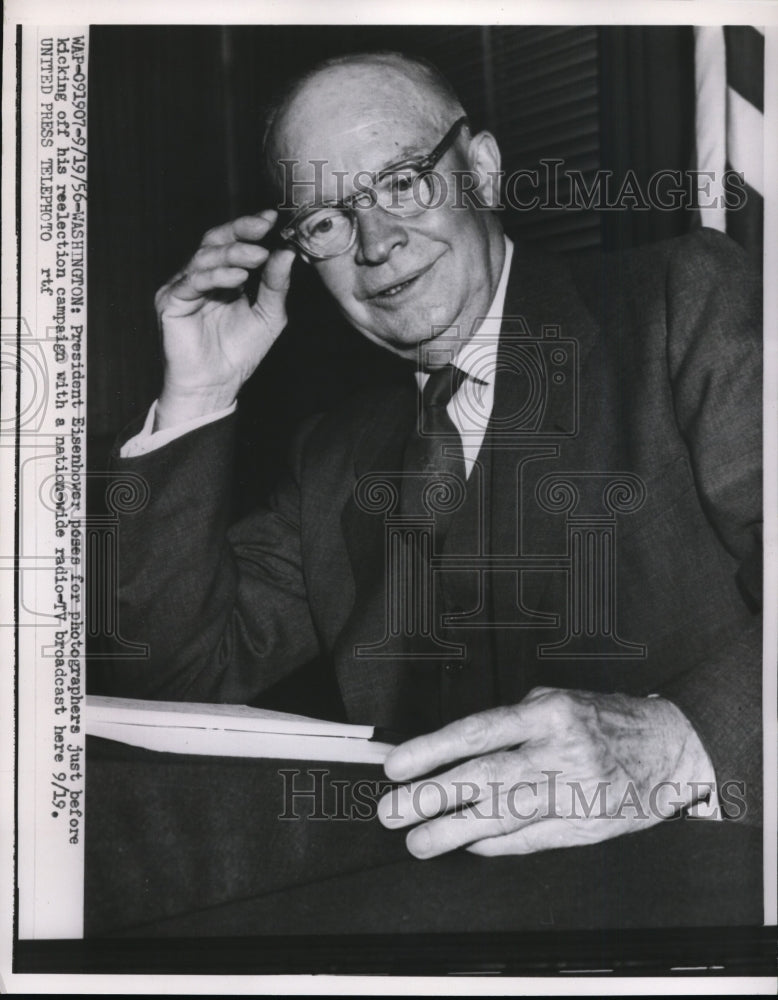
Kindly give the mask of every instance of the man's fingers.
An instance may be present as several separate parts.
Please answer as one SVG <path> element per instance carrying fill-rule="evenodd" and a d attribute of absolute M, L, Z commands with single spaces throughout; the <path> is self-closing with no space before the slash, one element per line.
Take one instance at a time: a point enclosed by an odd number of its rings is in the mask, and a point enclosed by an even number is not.
<path fill-rule="evenodd" d="M 260 266 L 272 256 L 266 248 L 247 244 L 233 244 L 226 246 L 201 248 L 184 271 L 175 278 L 167 288 L 168 293 L 183 301 L 193 301 L 213 291 L 237 289 L 247 281 L 250 272 Z"/>
<path fill-rule="evenodd" d="M 604 817 L 597 820 L 581 820 L 569 821 L 559 818 L 550 818 L 526 825 L 511 833 L 489 837 L 481 841 L 471 843 L 466 848 L 468 852 L 482 856 L 490 856 L 528 854 L 543 850 L 585 845 L 616 837 L 635 829 L 627 820 L 613 817 Z"/>
<path fill-rule="evenodd" d="M 527 764 L 519 750 L 506 753 L 498 753 L 470 760 L 444 773 L 402 786 L 395 787 L 381 799 L 378 808 L 378 817 L 385 826 L 397 828 L 415 824 L 443 813 L 450 812 L 471 804 L 485 804 L 477 812 L 490 809 L 494 816 L 499 797 L 511 797 L 506 807 L 511 808 L 516 797 L 524 792 L 536 796 L 538 784 L 529 782 L 523 774 Z"/>
<path fill-rule="evenodd" d="M 503 839 L 526 827 L 539 823 L 548 817 L 548 802 L 547 789 L 534 783 L 522 782 L 507 790 L 494 789 L 494 794 L 456 813 L 438 818 L 411 832 L 406 839 L 409 850 L 418 857 L 429 857 L 484 840 Z"/>
<path fill-rule="evenodd" d="M 472 757 L 513 746 L 529 738 L 534 734 L 532 720 L 534 709 L 531 705 L 518 705 L 484 711 L 454 722 L 433 733 L 414 738 L 395 748 L 385 760 L 385 771 L 390 780 L 403 781 L 427 773 L 450 762 Z"/>
<path fill-rule="evenodd" d="M 206 270 L 197 271 L 192 274 L 186 273 L 171 287 L 171 291 L 174 296 L 185 301 L 195 300 L 210 292 L 222 290 L 230 290 L 239 288 L 248 279 L 248 271 L 238 267 L 221 266 Z"/>
<path fill-rule="evenodd" d="M 185 268 L 157 293 L 157 309 L 165 308 L 171 296 L 182 301 L 194 302 L 210 292 L 239 289 L 246 281 L 250 272 L 271 261 L 269 279 L 265 278 L 264 283 L 271 293 L 267 304 L 276 307 L 268 310 L 278 312 L 277 303 L 273 302 L 273 296 L 285 295 L 289 282 L 289 274 L 294 255 L 291 251 L 284 253 L 280 268 L 275 254 L 257 242 L 265 237 L 275 223 L 278 214 L 273 210 L 266 210 L 254 216 L 244 216 L 209 231 L 204 236 L 200 247 Z"/>
<path fill-rule="evenodd" d="M 406 838 L 406 845 L 410 853 L 419 858 L 431 858 L 486 839 L 486 843 L 508 839 L 519 828 L 537 822 L 531 807 L 526 810 L 528 818 L 523 818 L 508 811 L 504 803 L 495 802 L 492 809 L 481 810 L 474 807 L 430 821 L 411 831 Z"/>
<path fill-rule="evenodd" d="M 267 248 L 251 243 L 237 242 L 215 246 L 202 246 L 193 257 L 186 269 L 190 274 L 200 271 L 206 271 L 221 266 L 236 266 L 254 270 L 266 261 L 270 252 Z"/>
<path fill-rule="evenodd" d="M 411 854 L 420 858 L 433 857 L 478 842 L 503 841 L 522 829 L 548 821 L 550 805 L 547 786 L 543 783 L 521 782 L 507 789 L 495 783 L 492 793 L 473 803 L 448 814 L 431 818 L 408 834 L 406 844 Z M 390 826 L 387 819 L 382 816 L 382 822 Z M 393 815 L 400 815 L 400 806 Z"/>
<path fill-rule="evenodd" d="M 268 209 L 260 212 L 255 215 L 243 216 L 209 230 L 203 237 L 202 246 L 220 246 L 243 240 L 256 241 L 263 239 L 272 228 L 276 221 L 278 213 L 274 210 Z"/>
<path fill-rule="evenodd" d="M 493 836 L 483 840 L 469 844 L 466 849 L 471 853 L 487 857 L 512 854 L 527 854 L 542 850 L 572 846 L 580 842 L 572 833 L 570 825 L 559 819 L 548 819 L 501 836 Z"/>

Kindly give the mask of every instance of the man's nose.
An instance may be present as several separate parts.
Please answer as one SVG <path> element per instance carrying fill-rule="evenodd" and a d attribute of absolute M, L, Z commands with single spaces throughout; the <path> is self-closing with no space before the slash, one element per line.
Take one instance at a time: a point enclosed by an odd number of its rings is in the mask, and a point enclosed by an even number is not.
<path fill-rule="evenodd" d="M 357 212 L 356 262 L 362 264 L 379 264 L 387 260 L 395 247 L 405 245 L 409 236 L 400 219 L 376 206 L 371 206 Z"/>

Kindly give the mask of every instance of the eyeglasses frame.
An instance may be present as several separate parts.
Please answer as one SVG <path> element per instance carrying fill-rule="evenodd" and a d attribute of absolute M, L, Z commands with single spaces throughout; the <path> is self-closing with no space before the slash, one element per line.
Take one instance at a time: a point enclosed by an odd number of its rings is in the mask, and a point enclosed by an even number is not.
<path fill-rule="evenodd" d="M 348 252 L 354 244 L 357 232 L 356 217 L 354 205 L 369 196 L 362 192 L 358 192 L 340 201 L 334 200 L 308 204 L 299 209 L 280 232 L 281 239 L 295 246 L 305 259 L 328 260 Z M 344 211 L 350 215 L 352 223 L 351 237 L 347 246 L 334 254 L 319 255 L 313 253 L 302 245 L 296 234 L 296 222 L 304 213 L 323 208 L 336 208 Z M 376 185 L 386 176 L 404 168 L 415 168 L 419 179 L 429 174 L 453 145 L 461 129 L 469 124 L 468 116 L 462 116 L 455 121 L 432 151 L 420 159 L 408 158 L 383 168 L 375 173 L 372 178 L 372 184 Z M 391 215 L 391 210 L 378 206 Z"/>

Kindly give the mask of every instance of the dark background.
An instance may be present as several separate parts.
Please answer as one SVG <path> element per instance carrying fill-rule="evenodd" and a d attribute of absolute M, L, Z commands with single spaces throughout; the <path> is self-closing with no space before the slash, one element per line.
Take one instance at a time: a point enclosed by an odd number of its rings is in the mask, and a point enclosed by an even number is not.
<path fill-rule="evenodd" d="M 207 228 L 268 205 L 258 170 L 263 108 L 271 94 L 288 78 L 322 57 L 365 49 L 395 49 L 423 55 L 439 66 L 458 91 L 475 129 L 488 128 L 499 139 L 505 172 L 537 168 L 541 157 L 563 159 L 563 170 L 580 170 L 588 181 L 598 169 L 613 171 L 615 191 L 629 168 L 643 185 L 656 169 L 686 170 L 694 166 L 694 98 L 693 33 L 691 27 L 285 26 L 110 27 L 90 28 L 89 105 L 88 462 L 91 473 L 90 513 L 101 515 L 110 448 L 118 432 L 132 419 L 143 415 L 160 390 L 161 361 L 153 301 L 154 291 L 192 255 Z M 287 329 L 243 391 L 239 409 L 235 515 L 254 505 L 274 481 L 295 427 L 304 416 L 332 405 L 350 391 L 397 376 L 398 360 L 348 328 L 310 270 L 296 262 Z M 504 213 L 507 233 L 565 254 L 600 247 L 617 249 L 680 234 L 696 223 L 691 212 L 546 210 Z M 343 711 L 332 679 L 319 663 L 300 672 L 264 698 L 264 705 L 337 718 Z M 104 654 L 103 612 L 95 607 L 90 617 L 90 657 Z M 99 669 L 90 670 L 90 687 L 99 686 Z M 106 600 L 93 586 L 92 602 Z"/>

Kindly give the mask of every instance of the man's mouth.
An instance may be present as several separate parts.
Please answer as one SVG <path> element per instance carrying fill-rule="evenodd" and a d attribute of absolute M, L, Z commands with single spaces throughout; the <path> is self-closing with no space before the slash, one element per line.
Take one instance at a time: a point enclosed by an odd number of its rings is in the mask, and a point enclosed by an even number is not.
<path fill-rule="evenodd" d="M 394 299 L 413 287 L 434 265 L 435 261 L 402 280 L 371 293 L 368 297 L 374 301 L 389 301 Z"/>
<path fill-rule="evenodd" d="M 418 276 L 417 276 L 390 287 L 379 292 L 376 297 L 382 297 L 389 298 L 398 294 L 403 290 L 408 287 L 416 281 Z"/>

